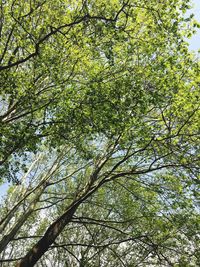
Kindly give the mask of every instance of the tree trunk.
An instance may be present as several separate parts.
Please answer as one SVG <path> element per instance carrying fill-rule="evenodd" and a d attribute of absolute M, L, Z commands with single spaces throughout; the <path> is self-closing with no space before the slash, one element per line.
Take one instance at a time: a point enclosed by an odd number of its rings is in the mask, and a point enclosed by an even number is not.
<path fill-rule="evenodd" d="M 26 255 L 16 266 L 17 267 L 31 267 L 35 265 L 36 263 L 49 248 L 55 240 L 56 238 L 62 231 L 66 225 L 66 224 L 70 222 L 73 215 L 80 204 L 80 202 L 71 205 L 65 213 L 57 220 L 52 224 L 49 227 L 44 235 L 37 243 Z"/>

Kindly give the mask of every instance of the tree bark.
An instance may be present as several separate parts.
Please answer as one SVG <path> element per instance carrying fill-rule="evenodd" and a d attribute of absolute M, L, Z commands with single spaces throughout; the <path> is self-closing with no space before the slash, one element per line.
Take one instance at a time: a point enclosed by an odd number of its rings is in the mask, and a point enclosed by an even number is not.
<path fill-rule="evenodd" d="M 79 202 L 72 204 L 65 213 L 52 224 L 49 227 L 44 235 L 37 243 L 26 255 L 19 263 L 17 263 L 16 267 L 31 267 L 35 265 L 36 263 L 49 248 L 55 240 L 56 238 L 62 231 L 66 225 L 66 224 L 70 222 L 76 210 L 80 204 Z"/>

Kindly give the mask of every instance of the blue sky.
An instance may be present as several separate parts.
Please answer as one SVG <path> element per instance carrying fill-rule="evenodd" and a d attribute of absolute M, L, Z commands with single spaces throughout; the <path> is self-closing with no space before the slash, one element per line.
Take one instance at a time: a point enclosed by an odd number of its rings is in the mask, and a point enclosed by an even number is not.
<path fill-rule="evenodd" d="M 200 30 L 199 28 L 197 32 L 189 41 L 190 46 L 189 44 L 190 51 L 191 50 L 195 50 L 196 51 L 200 49 Z M 192 2 L 194 3 L 194 7 L 191 11 L 191 13 L 194 13 L 195 17 L 196 20 L 200 22 L 200 0 L 193 0 Z"/>

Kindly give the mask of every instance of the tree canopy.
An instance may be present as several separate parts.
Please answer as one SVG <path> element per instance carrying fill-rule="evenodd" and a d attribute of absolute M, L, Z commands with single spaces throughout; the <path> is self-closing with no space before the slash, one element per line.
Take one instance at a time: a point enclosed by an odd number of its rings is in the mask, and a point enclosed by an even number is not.
<path fill-rule="evenodd" d="M 196 266 L 200 265 L 199 242 L 199 168 L 199 126 L 200 66 L 196 55 L 189 52 L 186 38 L 190 38 L 199 24 L 194 20 L 193 15 L 186 16 L 191 1 L 175 0 L 156 1 L 134 0 L 36 1 L 1 0 L 0 9 L 0 76 L 0 165 L 1 183 L 12 182 L 8 192 L 1 204 L 0 248 L 1 266 L 29 267 L 34 266 L 135 266 Z"/>

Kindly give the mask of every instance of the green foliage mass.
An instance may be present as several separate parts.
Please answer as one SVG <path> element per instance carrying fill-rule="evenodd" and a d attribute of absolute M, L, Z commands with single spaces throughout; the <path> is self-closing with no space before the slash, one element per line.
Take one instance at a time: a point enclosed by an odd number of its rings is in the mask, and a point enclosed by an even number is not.
<path fill-rule="evenodd" d="M 49 229 L 63 217 L 72 206 L 74 212 L 59 232 L 59 237 L 50 244 L 47 250 L 56 247 L 55 252 L 51 252 L 60 267 L 65 261 L 65 253 L 69 256 L 65 266 L 157 266 L 199 266 L 199 254 L 197 248 L 199 244 L 199 155 L 200 111 L 199 107 L 200 87 L 200 64 L 196 55 L 189 52 L 186 38 L 190 38 L 200 25 L 191 14 L 188 18 L 187 11 L 190 7 L 190 0 L 169 0 L 161 1 L 131 0 L 39 1 L 1 0 L 0 8 L 0 181 L 12 180 L 16 185 L 11 186 L 2 209 L 3 216 L 2 224 L 6 231 L 5 237 L 1 230 L 0 250 L 5 249 L 4 256 L 13 251 L 13 257 L 17 256 L 23 257 L 40 238 L 49 236 Z M 37 239 L 22 238 L 29 232 L 34 232 Z M 68 250 L 63 252 L 61 245 L 68 241 Z"/>
<path fill-rule="evenodd" d="M 1 35 L 2 40 L 0 45 L 1 57 L 0 71 L 1 75 L 1 145 L 0 158 L 2 166 L 8 163 L 14 152 L 18 157 L 21 153 L 39 150 L 40 142 L 45 142 L 51 147 L 57 147 L 64 143 L 68 142 L 81 145 L 83 139 L 90 139 L 95 134 L 103 134 L 108 138 L 137 127 L 141 139 L 149 137 L 156 127 L 161 127 L 158 122 L 152 127 L 146 123 L 153 109 L 155 116 L 159 116 L 156 109 L 168 107 L 166 113 L 179 117 L 178 123 L 184 120 L 185 116 L 189 116 L 198 104 L 198 63 L 194 61 L 188 50 L 183 38 L 186 33 L 194 24 L 198 26 L 192 17 L 183 20 L 183 15 L 188 7 L 185 1 L 163 2 L 151 1 L 147 5 L 146 1 L 130 1 L 123 3 L 119 1 L 101 1 L 63 1 L 44 2 L 12 1 L 2 2 Z"/>

